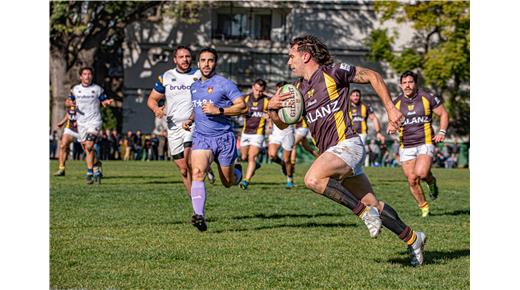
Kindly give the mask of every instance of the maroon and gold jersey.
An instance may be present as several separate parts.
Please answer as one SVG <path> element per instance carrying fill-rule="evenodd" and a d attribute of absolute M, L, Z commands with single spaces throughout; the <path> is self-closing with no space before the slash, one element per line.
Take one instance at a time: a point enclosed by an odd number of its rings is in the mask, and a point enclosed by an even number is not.
<path fill-rule="evenodd" d="M 75 106 L 69 106 L 71 107 L 67 107 L 66 112 L 68 116 L 68 119 L 66 123 L 65 128 L 67 128 L 69 129 L 77 132 L 77 114 L 76 116 L 77 111 Z"/>
<path fill-rule="evenodd" d="M 257 99 L 254 98 L 253 94 L 248 94 L 250 95 L 245 96 L 245 101 L 248 111 L 245 115 L 243 128 L 242 132 L 248 134 L 265 135 L 266 120 L 266 116 L 268 101 L 267 96 L 263 94 Z"/>
<path fill-rule="evenodd" d="M 367 134 L 367 120 L 369 115 L 373 113 L 374 113 L 370 105 L 366 104 L 362 102 L 360 102 L 356 105 L 350 102 L 350 109 L 349 113 L 352 120 L 354 130 L 358 133 L 363 134 Z"/>
<path fill-rule="evenodd" d="M 413 147 L 424 144 L 433 144 L 432 139 L 433 135 L 432 120 L 432 110 L 442 105 L 442 100 L 425 91 L 422 89 L 418 89 L 417 93 L 411 98 L 404 97 L 401 93 L 394 101 L 396 108 L 402 112 L 405 118 L 403 125 L 400 130 L 400 138 L 401 148 L 406 148 Z"/>
<path fill-rule="evenodd" d="M 313 74 L 308 81 L 301 79 L 295 83 L 304 97 L 304 110 L 303 114 L 314 141 L 320 152 L 325 152 L 328 148 L 336 145 L 343 140 L 353 137 L 357 135 L 352 126 L 352 122 L 349 116 L 349 100 L 348 96 L 350 84 L 355 76 L 356 67 L 342 63 L 322 66 L 317 70 Z"/>

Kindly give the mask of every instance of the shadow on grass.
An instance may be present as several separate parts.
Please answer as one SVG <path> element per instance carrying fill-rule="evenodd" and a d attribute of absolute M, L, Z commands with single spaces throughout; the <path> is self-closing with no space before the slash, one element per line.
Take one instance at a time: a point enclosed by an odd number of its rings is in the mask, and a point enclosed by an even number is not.
<path fill-rule="evenodd" d="M 430 213 L 431 216 L 453 216 L 466 215 L 470 215 L 470 210 L 468 209 L 464 209 L 466 210 L 456 210 L 451 212 L 437 213 Z"/>
<path fill-rule="evenodd" d="M 424 261 L 424 265 L 440 264 L 445 262 L 449 260 L 457 259 L 465 257 L 470 256 L 470 249 L 461 249 L 450 251 L 430 251 L 426 248 L 424 255 L 425 260 Z M 404 266 L 410 266 L 411 268 L 410 261 L 411 257 L 408 252 L 405 252 L 407 257 L 405 258 L 396 258 L 390 259 L 386 261 L 380 260 L 376 260 L 376 262 L 387 262 L 396 264 L 400 264 Z"/>
<path fill-rule="evenodd" d="M 296 224 L 287 224 L 269 225 L 250 228 L 244 228 L 232 229 L 232 228 L 220 230 L 210 231 L 213 233 L 225 233 L 234 232 L 255 231 L 264 230 L 268 229 L 285 228 L 334 228 L 355 227 L 359 226 L 353 223 L 352 224 L 342 223 L 326 223 L 306 222 L 308 223 Z"/>
<path fill-rule="evenodd" d="M 184 221 L 175 221 L 159 222 L 137 223 L 120 224 L 116 223 L 97 224 L 69 225 L 64 226 L 60 225 L 52 226 L 50 228 L 51 230 L 66 229 L 72 229 L 77 228 L 75 229 L 88 228 L 128 228 L 146 226 L 159 226 L 170 225 L 189 224 L 188 220 Z"/>
<path fill-rule="evenodd" d="M 231 219 L 239 220 L 246 219 L 272 219 L 293 218 L 308 218 L 321 217 L 344 216 L 344 214 L 334 213 L 329 213 L 307 214 L 277 214 L 279 213 L 273 214 L 269 214 L 267 215 L 262 213 L 260 214 L 246 216 L 242 216 L 232 217 Z"/>

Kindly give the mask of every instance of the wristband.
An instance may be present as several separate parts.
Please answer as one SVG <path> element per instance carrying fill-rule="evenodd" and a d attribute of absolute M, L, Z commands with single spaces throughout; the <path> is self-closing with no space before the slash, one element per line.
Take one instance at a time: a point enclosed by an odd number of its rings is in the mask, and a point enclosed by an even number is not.
<path fill-rule="evenodd" d="M 439 129 L 439 134 L 446 135 L 446 131 L 442 129 L 440 131 Z"/>
<path fill-rule="evenodd" d="M 273 109 L 271 108 L 267 110 L 270 112 L 276 112 L 279 110 L 277 109 Z"/>

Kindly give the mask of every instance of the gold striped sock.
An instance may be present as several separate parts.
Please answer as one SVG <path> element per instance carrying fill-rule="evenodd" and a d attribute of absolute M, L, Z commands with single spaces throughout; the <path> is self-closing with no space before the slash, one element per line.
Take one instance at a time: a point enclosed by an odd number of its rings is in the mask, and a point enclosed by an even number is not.
<path fill-rule="evenodd" d="M 407 241 L 406 242 L 408 246 L 410 246 L 416 241 L 417 237 L 416 233 L 417 232 L 413 231 L 411 236 L 409 240 Z"/>

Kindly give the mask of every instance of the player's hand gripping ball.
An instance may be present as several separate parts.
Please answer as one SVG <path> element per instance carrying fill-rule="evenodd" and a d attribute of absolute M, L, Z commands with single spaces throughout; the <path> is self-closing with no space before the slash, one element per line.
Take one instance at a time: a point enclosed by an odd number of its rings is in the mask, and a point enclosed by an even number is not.
<path fill-rule="evenodd" d="M 278 110 L 278 115 L 281 121 L 287 124 L 296 124 L 300 119 L 302 115 L 303 111 L 303 97 L 299 91 L 296 87 L 290 84 L 286 84 L 281 88 L 280 95 L 288 92 L 291 93 L 290 97 L 283 101 L 283 107 Z"/>

